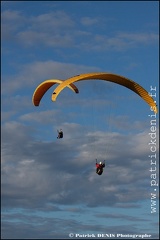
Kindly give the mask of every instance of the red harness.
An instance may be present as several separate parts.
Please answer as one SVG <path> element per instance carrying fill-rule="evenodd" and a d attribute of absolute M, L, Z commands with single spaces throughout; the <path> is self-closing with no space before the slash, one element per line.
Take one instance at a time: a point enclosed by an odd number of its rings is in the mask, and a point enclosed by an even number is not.
<path fill-rule="evenodd" d="M 96 163 L 96 168 L 103 168 L 103 165 L 101 164 Z"/>

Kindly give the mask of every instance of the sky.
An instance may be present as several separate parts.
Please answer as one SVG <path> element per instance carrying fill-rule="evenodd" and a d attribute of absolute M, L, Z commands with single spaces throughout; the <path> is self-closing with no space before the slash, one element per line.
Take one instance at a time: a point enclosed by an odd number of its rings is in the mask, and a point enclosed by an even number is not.
<path fill-rule="evenodd" d="M 34 106 L 32 102 L 33 93 L 39 84 L 48 79 L 59 79 L 64 80 L 78 74 L 97 72 L 107 72 L 120 75 L 135 81 L 146 89 L 158 103 L 159 98 L 159 1 L 1 1 L 1 239 L 76 239 L 80 238 L 105 239 L 130 239 L 134 238 L 159 239 L 158 207 L 159 171 L 159 114 L 155 115 L 149 105 L 140 97 L 130 90 L 122 86 L 97 79 L 77 82 L 75 84 L 79 91 L 78 95 L 66 87 L 59 95 L 56 101 L 52 102 L 51 97 L 54 90 L 58 85 L 51 87 L 43 97 L 38 107 Z M 105 160 L 106 166 L 102 175 L 97 175 L 95 171 L 95 159 L 99 161 Z M 63 139 L 57 139 L 57 130 L 62 128 L 64 135 Z"/>

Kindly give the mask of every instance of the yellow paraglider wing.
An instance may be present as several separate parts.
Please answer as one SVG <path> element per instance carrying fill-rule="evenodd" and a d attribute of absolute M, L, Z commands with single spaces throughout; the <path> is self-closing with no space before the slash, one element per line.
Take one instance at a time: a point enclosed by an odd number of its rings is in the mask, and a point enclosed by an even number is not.
<path fill-rule="evenodd" d="M 59 94 L 65 87 L 70 86 L 68 85 L 77 81 L 88 80 L 98 79 L 116 83 L 125 87 L 131 90 L 139 95 L 144 101 L 150 105 L 155 113 L 157 113 L 157 109 L 156 104 L 153 99 L 144 88 L 135 82 L 129 79 L 122 76 L 110 73 L 98 72 L 94 72 L 96 73 L 88 73 L 75 76 L 68 79 L 64 81 L 57 87 L 53 93 L 52 97 L 52 101 L 56 101 L 56 99 Z"/>
<path fill-rule="evenodd" d="M 39 86 L 35 89 L 32 99 L 32 101 L 35 106 L 39 106 L 41 100 L 44 95 L 48 89 L 54 85 L 54 84 L 58 83 L 62 83 L 63 81 L 64 80 L 54 79 L 50 79 L 52 80 L 47 80 L 38 85 Z M 78 88 L 75 85 L 71 83 L 71 84 L 68 85 L 67 87 L 68 87 L 76 93 L 80 93 L 79 92 Z"/>

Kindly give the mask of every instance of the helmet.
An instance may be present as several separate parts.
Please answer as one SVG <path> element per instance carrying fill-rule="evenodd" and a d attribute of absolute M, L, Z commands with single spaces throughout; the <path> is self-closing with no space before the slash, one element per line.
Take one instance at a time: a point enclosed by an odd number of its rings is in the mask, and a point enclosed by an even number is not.
<path fill-rule="evenodd" d="M 102 162 L 99 163 L 102 164 Z"/>

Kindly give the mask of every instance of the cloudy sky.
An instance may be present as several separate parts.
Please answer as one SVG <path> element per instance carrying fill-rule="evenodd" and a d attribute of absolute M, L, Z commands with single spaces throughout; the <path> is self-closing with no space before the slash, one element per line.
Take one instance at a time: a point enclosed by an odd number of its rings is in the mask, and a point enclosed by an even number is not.
<path fill-rule="evenodd" d="M 1 113 L 1 137 L 2 143 L 1 147 L 2 215 L 2 239 L 56 239 L 79 238 L 85 234 L 87 239 L 90 233 L 95 238 L 103 235 L 106 239 L 109 233 L 114 238 L 118 238 L 117 234 L 127 235 L 125 238 L 132 238 L 133 234 L 148 234 L 153 239 L 158 238 L 158 158 L 159 154 L 158 143 L 158 116 L 154 115 L 149 106 L 137 95 L 128 89 L 118 85 L 99 80 L 76 82 L 79 91 L 77 95 L 69 89 L 64 89 L 55 102 L 51 102 L 51 95 L 57 85 L 48 90 L 42 100 L 39 107 L 35 107 L 32 103 L 32 96 L 36 87 L 46 79 L 65 79 L 82 73 L 99 72 L 109 72 L 127 77 L 142 85 L 147 91 L 153 94 L 153 98 L 158 101 L 159 58 L 158 53 L 159 34 L 158 29 L 158 1 L 59 1 L 1 1 L 2 50 Z M 106 160 L 106 167 L 102 176 L 95 174 L 95 159 Z M 57 130 L 61 127 L 64 132 L 64 139 L 57 140 Z"/>

